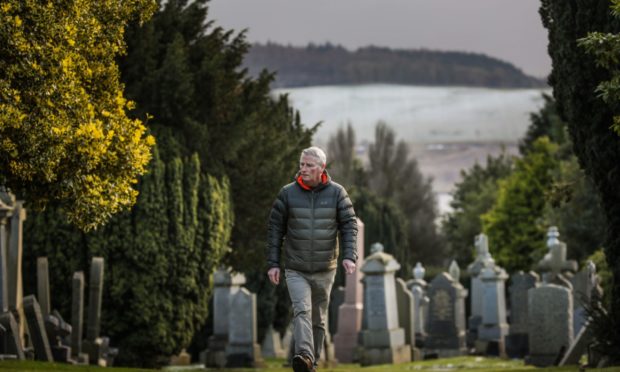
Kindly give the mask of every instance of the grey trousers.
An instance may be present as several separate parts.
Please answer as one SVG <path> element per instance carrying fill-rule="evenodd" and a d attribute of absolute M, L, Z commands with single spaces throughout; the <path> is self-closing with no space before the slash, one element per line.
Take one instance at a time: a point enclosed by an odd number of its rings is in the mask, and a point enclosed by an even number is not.
<path fill-rule="evenodd" d="M 285 274 L 287 285 L 293 308 L 293 322 L 294 328 L 293 335 L 295 342 L 295 354 L 305 354 L 311 357 L 315 364 L 319 360 L 324 340 L 329 299 L 336 272 L 335 270 L 310 274 L 288 269 L 286 269 Z"/>

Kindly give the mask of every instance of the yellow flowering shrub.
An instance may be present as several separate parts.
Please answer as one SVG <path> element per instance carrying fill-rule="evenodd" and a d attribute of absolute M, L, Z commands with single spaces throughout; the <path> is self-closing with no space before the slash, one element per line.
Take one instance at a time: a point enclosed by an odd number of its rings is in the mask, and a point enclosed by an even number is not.
<path fill-rule="evenodd" d="M 144 172 L 150 159 L 154 138 L 145 133 L 146 129 L 141 121 L 130 119 L 126 114 L 134 105 L 125 99 L 115 58 L 126 50 L 123 38 L 126 24 L 131 20 L 147 20 L 157 8 L 154 0 L 75 0 L 55 1 L 33 0 L 6 0 L 0 6 L 0 183 L 35 207 L 54 201 L 61 202 L 68 219 L 86 231 L 103 223 L 113 214 L 136 203 L 137 192 L 132 186 Z"/>

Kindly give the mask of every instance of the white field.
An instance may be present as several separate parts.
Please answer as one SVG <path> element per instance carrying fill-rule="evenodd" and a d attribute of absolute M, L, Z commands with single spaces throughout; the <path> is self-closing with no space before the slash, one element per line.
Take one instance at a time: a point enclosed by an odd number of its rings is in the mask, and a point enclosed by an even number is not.
<path fill-rule="evenodd" d="M 359 86 L 335 86 L 276 89 L 275 94 L 288 93 L 294 107 L 300 111 L 302 120 L 307 125 L 323 122 L 315 138 L 317 143 L 325 142 L 337 129 L 351 122 L 355 129 L 360 143 L 365 140 L 372 141 L 377 121 L 382 120 L 395 129 L 400 138 L 410 143 L 481 142 L 497 142 L 514 143 L 524 134 L 529 123 L 529 113 L 538 109 L 542 104 L 541 89 L 500 90 L 496 89 L 456 87 L 429 87 L 386 85 L 363 85 Z"/>
<path fill-rule="evenodd" d="M 518 141 L 525 133 L 530 123 L 529 114 L 536 111 L 543 105 L 542 93 L 551 90 L 533 89 L 497 89 L 454 87 L 430 87 L 387 85 L 364 85 L 360 86 L 332 86 L 278 89 L 273 94 L 288 94 L 294 107 L 300 111 L 302 122 L 308 126 L 323 122 L 314 138 L 315 145 L 325 146 L 330 136 L 349 123 L 354 127 L 362 156 L 366 144 L 373 141 L 377 121 L 384 121 L 395 130 L 398 140 L 403 140 L 410 144 L 413 156 L 418 160 L 422 172 L 434 179 L 433 187 L 438 197 L 440 212 L 449 211 L 450 192 L 460 177 L 460 170 L 469 168 L 476 162 L 484 162 L 488 154 L 497 154 L 503 150 L 516 155 Z"/>

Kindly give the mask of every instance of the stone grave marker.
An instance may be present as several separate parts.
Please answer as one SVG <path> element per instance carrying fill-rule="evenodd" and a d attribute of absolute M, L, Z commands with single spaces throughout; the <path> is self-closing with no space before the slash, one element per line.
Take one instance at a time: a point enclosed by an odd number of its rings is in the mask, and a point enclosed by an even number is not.
<path fill-rule="evenodd" d="M 421 360 L 420 350 L 415 347 L 416 343 L 415 338 L 415 308 L 413 295 L 407 287 L 406 282 L 400 278 L 396 278 L 396 292 L 399 321 L 399 326 L 403 328 L 405 332 L 405 343 L 411 347 L 412 353 L 412 360 Z"/>
<path fill-rule="evenodd" d="M 505 352 L 504 338 L 508 333 L 509 327 L 506 321 L 506 312 L 505 281 L 509 278 L 504 270 L 497 266 L 486 266 L 479 275 L 482 282 L 483 297 L 482 306 L 482 317 L 481 322 L 478 328 L 478 341 L 488 344 L 484 347 L 485 352 L 489 353 L 489 343 L 497 345 L 498 356 L 503 356 Z"/>
<path fill-rule="evenodd" d="M 523 358 L 529 353 L 528 342 L 528 290 L 535 288 L 539 285 L 539 275 L 532 271 L 526 273 L 520 271 L 511 277 L 511 284 L 509 288 L 511 309 L 510 307 L 510 327 L 509 334 L 505 337 L 506 347 L 506 352 L 510 358 Z"/>
<path fill-rule="evenodd" d="M 35 360 L 51 362 L 53 359 L 45 326 L 40 307 L 34 295 L 29 295 L 24 298 L 24 309 L 27 321 L 31 341 L 34 347 L 35 356 Z"/>
<path fill-rule="evenodd" d="M 246 281 L 244 274 L 233 274 L 230 269 L 221 267 L 214 273 L 213 318 L 213 334 L 207 341 L 208 347 L 200 355 L 200 362 L 209 367 L 225 368 L 226 364 L 226 346 L 228 342 L 229 334 L 229 318 L 231 307 L 231 297 L 237 293 Z"/>
<path fill-rule="evenodd" d="M 529 355 L 526 359 L 526 363 L 541 367 L 554 365 L 571 344 L 573 339 L 572 294 L 570 289 L 556 284 L 544 284 L 537 288 L 533 288 L 528 291 L 528 321 Z"/>
<path fill-rule="evenodd" d="M 65 322 L 57 311 L 53 311 L 52 313 L 44 317 L 44 322 L 51 351 L 54 361 L 68 363 L 75 363 L 71 358 L 71 347 L 63 344 L 63 339 L 70 335 L 72 331 L 71 325 Z"/>
<path fill-rule="evenodd" d="M 476 248 L 476 258 L 473 263 L 468 266 L 468 271 L 470 275 L 471 294 L 470 299 L 470 306 L 471 312 L 468 323 L 467 340 L 468 346 L 473 347 L 474 344 L 478 337 L 478 329 L 482 321 L 483 303 L 483 284 L 480 275 L 481 271 L 486 267 L 492 267 L 495 265 L 494 260 L 490 254 L 488 246 L 488 237 L 484 234 L 480 234 L 475 237 L 474 244 Z"/>
<path fill-rule="evenodd" d="M 364 274 L 361 270 L 357 270 L 352 274 L 345 276 L 345 295 L 344 302 L 338 309 L 338 326 L 335 334 L 333 338 L 336 357 L 340 362 L 346 363 L 350 363 L 354 362 L 354 352 L 358 345 L 358 335 L 362 328 L 364 294 L 361 282 Z M 356 263 L 359 269 L 364 265 L 364 223 L 359 219 L 357 219 L 358 232 L 357 237 L 358 259 Z"/>
<path fill-rule="evenodd" d="M 5 355 L 15 355 L 16 358 L 20 360 L 24 360 L 25 356 L 19 335 L 19 329 L 16 321 L 12 313 L 8 311 L 0 313 L 0 325 L 4 330 L 1 336 L 2 340 L 2 348 L 0 352 Z"/>
<path fill-rule="evenodd" d="M 419 348 L 423 347 L 427 335 L 426 332 L 426 326 L 428 315 L 428 305 L 430 301 L 426 294 L 426 290 L 428 285 L 424 280 L 424 276 L 426 271 L 420 262 L 417 262 L 416 267 L 412 270 L 414 278 L 407 283 L 407 287 L 409 288 L 412 294 L 414 302 L 414 314 L 415 346 Z"/>
<path fill-rule="evenodd" d="M 246 288 L 241 288 L 237 293 L 231 296 L 230 307 L 228 344 L 226 348 L 227 367 L 249 367 L 256 368 L 264 365 L 262 358 L 260 347 L 256 341 L 257 334 L 256 327 L 256 295 L 249 292 Z"/>
<path fill-rule="evenodd" d="M 23 223 L 27 218 L 26 210 L 23 206 L 24 202 L 17 200 L 14 203 L 14 207 L 10 223 L 10 227 L 9 248 L 7 254 L 7 265 L 8 280 L 7 282 L 9 311 L 12 311 L 18 324 L 20 334 L 20 338 L 24 344 L 25 325 L 24 321 L 25 317 L 23 305 L 23 277 L 22 273 L 23 239 Z"/>
<path fill-rule="evenodd" d="M 428 336 L 425 345 L 427 353 L 433 354 L 435 353 L 440 357 L 456 356 L 466 353 L 465 333 L 458 319 L 459 315 L 456 303 L 459 295 L 460 288 L 458 288 L 453 278 L 449 274 L 444 272 L 436 276 L 429 285 L 428 294 L 430 299 L 429 310 Z"/>
<path fill-rule="evenodd" d="M 50 298 L 49 276 L 48 263 L 47 257 L 37 257 L 37 296 L 41 309 L 42 314 L 44 318 L 51 313 Z"/>
<path fill-rule="evenodd" d="M 331 291 L 329 304 L 328 311 L 328 318 L 329 322 L 327 326 L 328 332 L 331 334 L 335 334 L 338 329 L 338 314 L 340 306 L 344 303 L 345 299 L 345 287 L 337 287 L 333 286 Z"/>
<path fill-rule="evenodd" d="M 286 356 L 285 350 L 282 347 L 282 345 L 279 332 L 278 332 L 272 328 L 271 324 L 265 333 L 265 336 L 261 345 L 261 350 L 263 357 L 272 358 L 285 358 Z"/>
<path fill-rule="evenodd" d="M 400 264 L 390 255 L 383 252 L 382 244 L 375 243 L 371 251 L 375 251 L 366 260 L 361 270 L 364 274 L 364 316 L 367 328 L 361 332 L 360 362 L 363 366 L 379 364 L 409 362 L 411 358 L 411 347 L 405 343 L 405 331 L 399 324 L 394 273 L 400 268 Z"/>
<path fill-rule="evenodd" d="M 84 291 L 85 285 L 83 272 L 74 272 L 72 283 L 72 314 L 71 316 L 72 330 L 70 338 L 71 340 L 71 352 L 72 358 L 80 364 L 88 364 L 88 354 L 82 352 L 83 323 L 84 315 Z"/>

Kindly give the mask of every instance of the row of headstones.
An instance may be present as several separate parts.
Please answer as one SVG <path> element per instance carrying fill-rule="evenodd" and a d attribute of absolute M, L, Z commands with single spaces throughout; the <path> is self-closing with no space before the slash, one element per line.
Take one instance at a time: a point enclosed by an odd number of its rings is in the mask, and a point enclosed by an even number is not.
<path fill-rule="evenodd" d="M 473 350 L 478 353 L 505 355 L 506 350 L 511 357 L 526 357 L 528 363 L 543 366 L 554 364 L 576 364 L 591 340 L 584 308 L 598 304 L 602 293 L 594 265 L 590 262 L 584 270 L 577 272 L 577 262 L 566 260 L 566 245 L 557 239 L 559 235 L 556 228 L 550 228 L 548 242 L 549 252 L 537 266 L 544 274 L 540 284 L 536 273 L 518 273 L 514 275 L 510 289 L 512 307 L 511 328 L 508 324 L 505 291 L 506 271 L 495 264 L 489 252 L 486 236 L 481 234 L 476 240 L 478 257 L 470 267 L 472 295 L 471 300 L 472 314 L 466 327 L 465 300 L 468 293 L 459 282 L 460 270 L 453 260 L 448 273 L 440 273 L 429 285 L 423 280 L 425 270 L 419 263 L 414 270 L 414 279 L 406 283 L 393 275 L 401 267 L 390 255 L 383 253 L 380 245 L 371 249 L 373 253 L 362 266 L 364 290 L 363 320 L 355 358 L 339 357 L 342 361 L 358 361 L 364 364 L 396 363 L 418 358 L 420 351 L 414 345 L 423 348 L 424 357 L 461 355 Z M 345 347 L 337 332 L 334 338 L 336 353 Z M 334 301 L 333 305 L 338 306 L 340 301 Z"/>
<path fill-rule="evenodd" d="M 40 303 L 35 295 L 27 295 L 23 301 L 24 318 L 20 318 L 18 313 L 14 313 L 3 307 L 0 317 L 0 332 L 3 342 L 0 351 L 5 359 L 31 359 L 50 362 L 54 361 L 75 364 L 96 364 L 100 366 L 106 366 L 111 365 L 118 351 L 109 347 L 109 339 L 105 337 L 99 337 L 101 306 L 102 298 L 104 259 L 96 257 L 92 259 L 90 277 L 89 309 L 86 333 L 86 340 L 82 339 L 83 330 L 84 296 L 85 281 L 83 272 L 75 272 L 72 281 L 72 324 L 67 323 L 56 310 L 51 311 L 50 300 L 48 265 L 47 257 L 40 257 L 37 261 L 37 293 Z M 20 333 L 19 323 L 25 323 L 29 336 L 27 341 L 24 333 Z M 31 346 L 25 348 L 26 343 Z"/>
<path fill-rule="evenodd" d="M 84 288 L 84 275 L 80 272 L 74 274 L 73 281 L 72 318 L 73 327 L 64 321 L 58 312 L 50 310 L 49 280 L 47 258 L 37 259 L 37 294 L 41 304 L 34 295 L 23 297 L 22 267 L 23 239 L 23 223 L 27 217 L 23 201 L 16 200 L 15 196 L 0 186 L 0 342 L 0 359 L 33 359 L 49 361 L 53 360 L 80 363 L 89 362 L 101 365 L 110 365 L 118 350 L 109 347 L 109 338 L 99 336 L 99 330 L 103 284 L 103 258 L 93 258 L 91 269 L 89 311 L 86 341 L 82 342 Z M 82 348 L 88 352 L 83 355 Z"/>
<path fill-rule="evenodd" d="M 520 272 L 512 276 L 510 290 L 510 326 L 506 320 L 507 312 L 504 284 L 508 277 L 503 269 L 497 266 L 489 253 L 487 238 L 482 234 L 476 238 L 477 259 L 467 268 L 471 275 L 472 296 L 468 332 L 468 346 L 474 346 L 477 351 L 488 351 L 489 345 L 493 345 L 494 352 L 501 354 L 505 353 L 511 357 L 525 357 L 527 363 L 539 366 L 577 364 L 591 338 L 588 328 L 586 308 L 599 305 L 602 292 L 594 264 L 590 262 L 579 273 L 576 261 L 566 259 L 567 245 L 558 239 L 559 233 L 556 227 L 551 227 L 548 232 L 547 244 L 549 251 L 537 265 L 537 269 L 542 273 L 542 279 L 534 272 Z"/>

